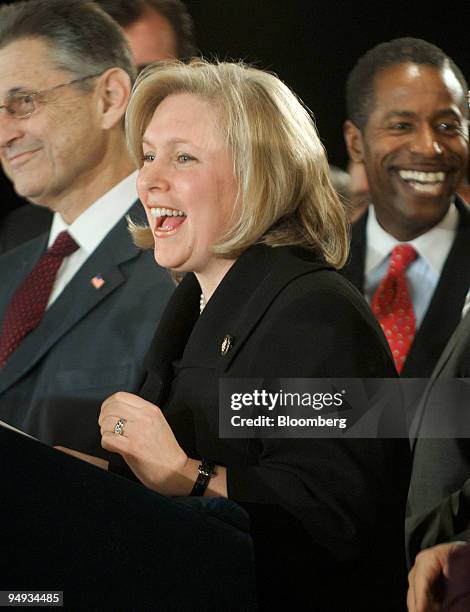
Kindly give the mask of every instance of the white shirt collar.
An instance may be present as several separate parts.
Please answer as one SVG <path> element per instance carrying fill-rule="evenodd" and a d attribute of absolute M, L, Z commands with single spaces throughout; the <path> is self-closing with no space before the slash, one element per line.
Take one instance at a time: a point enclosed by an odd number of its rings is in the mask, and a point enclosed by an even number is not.
<path fill-rule="evenodd" d="M 451 203 L 448 211 L 441 221 L 430 230 L 415 239 L 408 242 L 415 248 L 419 256 L 423 258 L 435 273 L 439 276 L 451 247 L 456 233 L 459 220 L 459 214 L 455 204 Z M 365 271 L 366 275 L 380 264 L 388 257 L 395 246 L 401 242 L 386 232 L 378 223 L 373 205 L 369 205 L 366 229 L 367 250 L 365 264 Z"/>
<path fill-rule="evenodd" d="M 79 246 L 89 255 L 93 252 L 113 227 L 124 215 L 138 198 L 136 187 L 137 171 L 135 171 L 107 192 L 82 213 L 72 224 L 67 225 L 59 213 L 54 213 L 49 239 L 48 246 L 52 245 L 60 231 L 67 230 Z"/>

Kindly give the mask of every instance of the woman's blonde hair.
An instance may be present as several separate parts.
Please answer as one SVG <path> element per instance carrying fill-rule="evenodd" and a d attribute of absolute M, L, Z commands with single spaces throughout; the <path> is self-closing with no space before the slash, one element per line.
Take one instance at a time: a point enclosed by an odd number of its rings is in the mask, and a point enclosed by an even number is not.
<path fill-rule="evenodd" d="M 143 136 L 157 106 L 170 94 L 189 93 L 208 101 L 217 113 L 219 127 L 234 163 L 234 169 L 239 187 L 237 213 L 221 241 L 213 247 L 215 253 L 225 258 L 234 258 L 256 242 L 274 246 L 295 245 L 318 250 L 329 264 L 339 268 L 344 264 L 348 255 L 349 226 L 344 208 L 330 182 L 327 158 L 310 114 L 291 90 L 274 75 L 241 63 L 210 63 L 201 59 L 193 59 L 187 64 L 176 61 L 156 63 L 143 71 L 136 82 L 126 115 L 126 130 L 129 149 L 138 166 L 142 167 L 142 142 Z M 153 248 L 153 236 L 149 228 L 132 226 L 135 243 L 144 248 Z"/>

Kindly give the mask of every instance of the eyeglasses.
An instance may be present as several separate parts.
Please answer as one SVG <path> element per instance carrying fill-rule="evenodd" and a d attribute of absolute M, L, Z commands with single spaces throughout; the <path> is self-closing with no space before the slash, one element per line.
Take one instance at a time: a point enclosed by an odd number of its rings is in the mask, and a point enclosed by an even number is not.
<path fill-rule="evenodd" d="M 44 95 L 57 89 L 93 78 L 99 76 L 103 73 L 97 73 L 74 79 L 40 91 L 34 92 L 15 92 L 8 95 L 4 104 L 0 104 L 0 110 L 4 109 L 12 116 L 19 119 L 24 119 L 30 117 L 35 111 L 39 102 Z"/>

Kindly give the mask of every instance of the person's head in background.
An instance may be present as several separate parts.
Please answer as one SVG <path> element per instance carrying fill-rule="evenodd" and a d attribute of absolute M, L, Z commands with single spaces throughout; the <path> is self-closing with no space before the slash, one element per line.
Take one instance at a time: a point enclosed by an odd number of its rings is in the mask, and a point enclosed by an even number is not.
<path fill-rule="evenodd" d="M 368 207 L 370 200 L 369 186 L 365 169 L 364 164 L 360 162 L 355 162 L 350 159 L 348 163 L 347 170 L 350 180 L 350 200 L 351 206 L 350 215 L 349 215 L 351 223 L 353 223 L 359 219 Z"/>
<path fill-rule="evenodd" d="M 441 49 L 423 40 L 411 38 L 403 38 L 380 44 L 367 52 L 357 63 L 349 75 L 346 91 L 348 119 L 345 124 L 345 136 L 349 154 L 353 162 L 364 164 L 372 202 L 380 225 L 390 234 L 400 241 L 410 240 L 428 231 L 443 219 L 466 172 L 468 160 L 468 112 L 467 83 L 460 69 Z"/>
<path fill-rule="evenodd" d="M 181 0 L 94 0 L 104 10 L 122 27 L 127 38 L 137 66 L 139 70 L 155 61 L 174 58 L 185 59 L 195 55 L 197 51 L 194 40 L 194 27 L 192 19 L 187 9 Z"/>
<path fill-rule="evenodd" d="M 350 223 L 355 223 L 364 212 L 369 204 L 369 187 L 365 170 L 363 164 L 354 162 L 349 160 L 347 171 L 330 163 L 330 177 L 331 183 L 343 203 L 347 213 Z"/>
<path fill-rule="evenodd" d="M 337 166 L 330 164 L 330 179 L 334 188 L 344 205 L 348 215 L 349 220 L 352 224 L 363 214 L 367 207 L 369 202 L 369 196 L 367 180 L 363 164 L 353 162 L 349 160 L 347 171 Z"/>
<path fill-rule="evenodd" d="M 59 212 L 67 223 L 71 223 L 100 196 L 132 172 L 133 166 L 127 152 L 124 139 L 123 119 L 136 71 L 128 45 L 121 30 L 111 18 L 93 3 L 83 0 L 35 0 L 6 5 L 0 8 L 0 98 L 2 105 L 0 120 L 0 159 L 7 176 L 12 180 L 16 192 L 31 201 Z"/>

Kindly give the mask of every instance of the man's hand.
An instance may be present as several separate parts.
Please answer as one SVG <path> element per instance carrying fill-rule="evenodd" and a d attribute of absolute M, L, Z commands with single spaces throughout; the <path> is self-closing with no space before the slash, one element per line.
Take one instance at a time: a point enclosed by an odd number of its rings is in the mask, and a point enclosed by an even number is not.
<path fill-rule="evenodd" d="M 463 544 L 459 543 L 447 543 L 438 545 L 420 552 L 417 556 L 414 565 L 410 571 L 408 577 L 409 585 L 407 599 L 407 603 L 409 612 L 439 612 L 443 603 L 444 591 L 442 587 L 443 580 L 448 577 L 448 563 L 449 555 L 457 548 Z"/>

